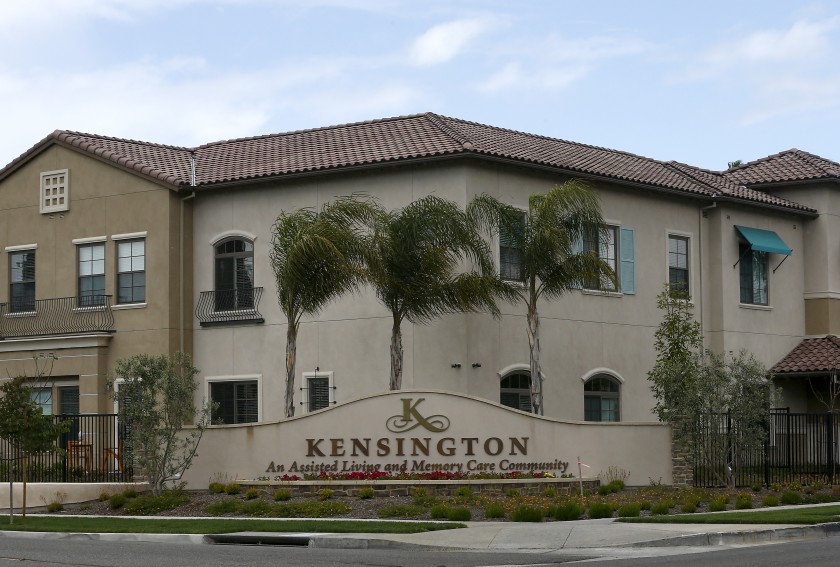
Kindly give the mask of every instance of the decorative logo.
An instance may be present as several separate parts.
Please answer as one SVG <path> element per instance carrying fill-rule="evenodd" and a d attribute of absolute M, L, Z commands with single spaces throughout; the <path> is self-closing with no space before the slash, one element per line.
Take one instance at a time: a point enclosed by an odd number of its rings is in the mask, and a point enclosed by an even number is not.
<path fill-rule="evenodd" d="M 393 433 L 402 433 L 410 431 L 421 426 L 429 431 L 437 433 L 442 432 L 448 429 L 450 425 L 450 421 L 446 416 L 440 415 L 436 415 L 425 417 L 418 412 L 417 407 L 426 398 L 420 398 L 415 401 L 411 399 L 400 399 L 403 403 L 403 414 L 392 416 L 386 420 L 386 426 L 389 431 Z"/>

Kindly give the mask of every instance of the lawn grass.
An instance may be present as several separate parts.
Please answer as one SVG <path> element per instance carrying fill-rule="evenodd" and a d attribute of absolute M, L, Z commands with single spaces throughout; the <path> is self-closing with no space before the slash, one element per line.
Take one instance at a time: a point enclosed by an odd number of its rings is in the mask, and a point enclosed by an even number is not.
<path fill-rule="evenodd" d="M 267 532 L 371 533 L 414 533 L 466 527 L 459 523 L 366 521 L 344 520 L 275 520 L 207 518 L 189 519 L 90 517 L 68 517 L 28 516 L 25 525 L 20 525 L 20 518 L 16 518 L 16 523 L 12 525 L 0 520 L 0 530 L 45 532 L 122 533 L 220 534 L 246 531 Z"/>
<path fill-rule="evenodd" d="M 807 525 L 834 522 L 840 521 L 840 506 L 827 506 L 825 507 L 802 507 L 779 510 L 775 509 L 752 512 L 734 512 L 707 514 L 668 515 L 633 518 L 621 518 L 617 521 L 641 523 L 675 523 L 698 524 L 800 524 Z"/>

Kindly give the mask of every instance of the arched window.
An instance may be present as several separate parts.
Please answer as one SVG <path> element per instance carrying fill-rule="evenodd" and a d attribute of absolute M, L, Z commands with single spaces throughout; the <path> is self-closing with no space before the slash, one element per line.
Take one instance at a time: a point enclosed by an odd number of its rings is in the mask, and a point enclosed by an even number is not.
<path fill-rule="evenodd" d="M 607 374 L 597 374 L 584 383 L 584 420 L 589 421 L 616 422 L 620 421 L 620 384 L 616 379 Z"/>
<path fill-rule="evenodd" d="M 250 309 L 254 309 L 254 247 L 252 241 L 242 237 L 231 237 L 218 242 L 215 246 L 215 311 L 226 311 Z"/>
<path fill-rule="evenodd" d="M 530 376 L 528 372 L 517 371 L 507 375 L 501 379 L 500 386 L 500 404 L 527 412 L 532 412 L 530 388 Z"/>

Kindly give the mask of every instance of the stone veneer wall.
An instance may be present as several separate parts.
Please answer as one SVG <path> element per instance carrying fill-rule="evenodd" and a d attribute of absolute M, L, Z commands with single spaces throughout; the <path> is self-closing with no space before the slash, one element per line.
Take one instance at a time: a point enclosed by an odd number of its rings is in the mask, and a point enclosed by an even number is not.
<path fill-rule="evenodd" d="M 691 452 L 684 441 L 673 438 L 673 428 L 671 434 L 672 480 L 673 486 L 682 487 L 691 487 L 694 485 L 693 462 Z"/>
<path fill-rule="evenodd" d="M 550 487 L 556 490 L 557 495 L 569 495 L 578 494 L 582 482 L 583 488 L 595 492 L 601 483 L 598 479 L 588 478 L 581 481 L 573 478 L 548 478 L 544 479 L 492 479 L 470 480 L 415 480 L 355 481 L 327 480 L 278 482 L 238 481 L 241 486 L 271 489 L 282 488 L 291 490 L 293 496 L 308 497 L 317 497 L 320 491 L 326 489 L 333 490 L 334 496 L 358 496 L 360 490 L 368 487 L 373 488 L 375 497 L 412 496 L 415 489 L 421 488 L 425 490 L 427 495 L 444 496 L 455 496 L 459 488 L 468 487 L 475 493 L 493 496 L 501 496 L 511 489 L 517 490 L 524 495 L 542 495 L 545 489 Z"/>

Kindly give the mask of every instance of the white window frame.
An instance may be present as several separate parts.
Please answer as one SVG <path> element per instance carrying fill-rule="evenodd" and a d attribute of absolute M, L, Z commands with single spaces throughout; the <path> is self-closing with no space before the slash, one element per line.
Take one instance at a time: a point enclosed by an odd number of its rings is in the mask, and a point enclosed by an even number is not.
<path fill-rule="evenodd" d="M 40 213 L 45 214 L 49 214 L 57 212 L 63 212 L 69 210 L 70 190 L 69 173 L 69 169 L 62 169 L 58 170 L 40 172 L 39 195 L 39 201 Z M 47 184 L 47 180 L 56 181 L 55 185 L 50 184 L 55 190 L 50 192 L 50 194 L 45 193 L 49 190 Z M 60 177 L 63 177 L 63 182 L 57 182 Z"/>
<path fill-rule="evenodd" d="M 258 395 L 257 406 L 258 414 L 256 423 L 263 422 L 263 389 L 262 374 L 252 374 L 250 375 L 233 375 L 211 376 L 205 377 L 204 382 L 204 403 L 211 402 L 210 391 L 210 384 L 216 382 L 257 381 L 257 397 Z M 253 424 L 254 422 L 247 424 L 218 424 L 218 426 L 237 426 Z"/>
<path fill-rule="evenodd" d="M 302 376 L 305 394 L 300 401 L 305 411 L 308 413 L 312 411 L 319 411 L 326 408 L 321 408 L 317 410 L 311 410 L 309 407 L 309 398 L 308 393 L 309 383 L 309 379 L 316 378 L 328 378 L 328 392 L 329 396 L 328 401 L 328 408 L 336 403 L 335 396 L 335 392 L 334 371 L 321 371 L 319 370 L 314 372 L 303 372 Z"/>
<path fill-rule="evenodd" d="M 665 282 L 670 283 L 670 270 L 669 241 L 670 237 L 684 238 L 687 239 L 687 258 L 688 280 L 688 293 L 689 297 L 693 297 L 695 287 L 693 282 L 694 276 L 694 252 L 693 250 L 694 236 L 692 232 L 670 229 L 666 229 L 665 252 Z"/>

